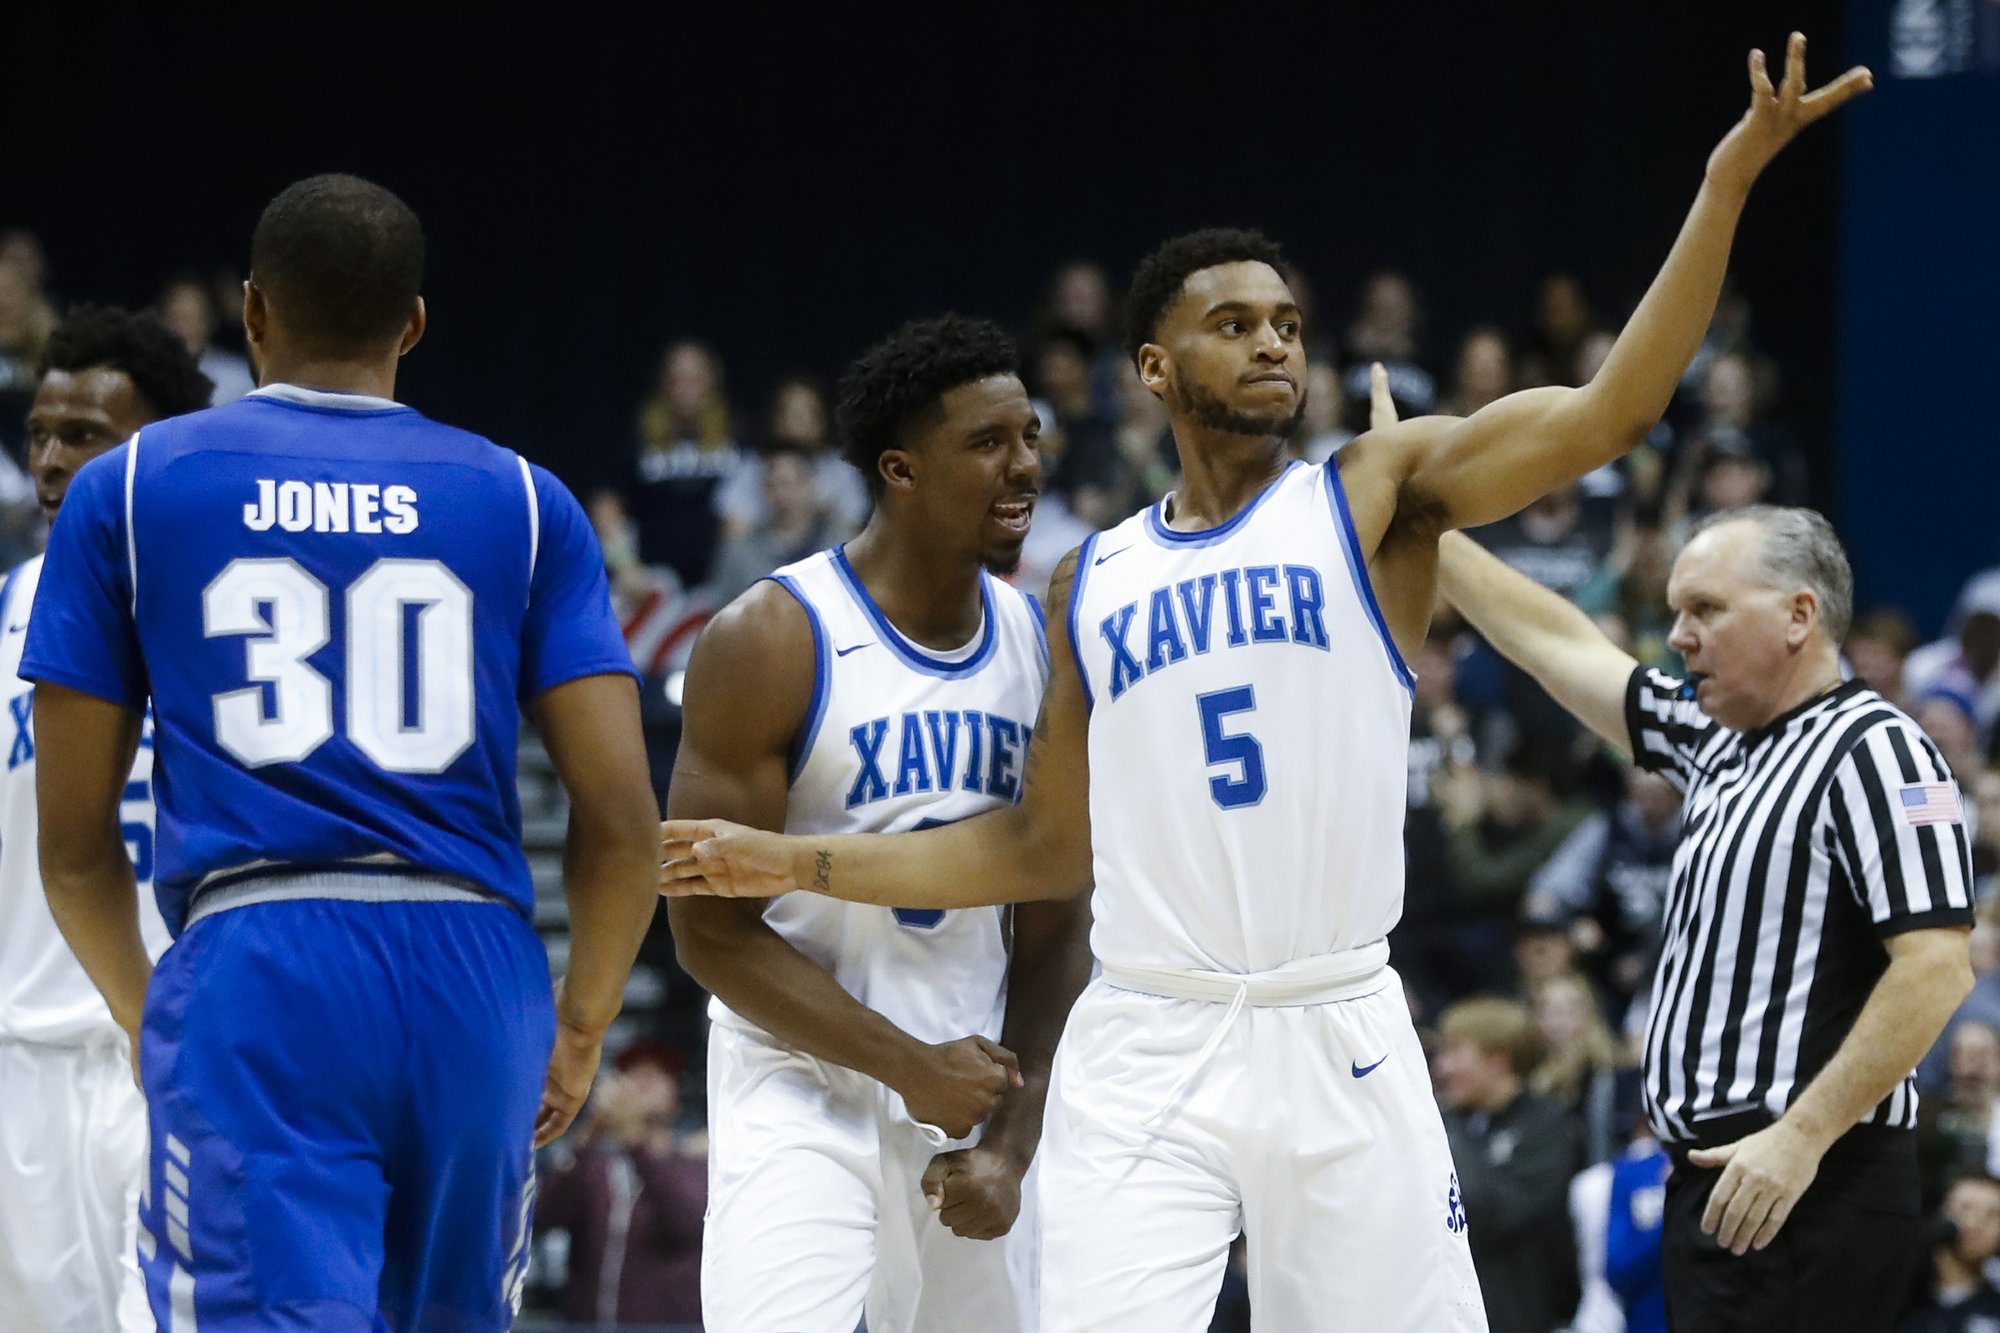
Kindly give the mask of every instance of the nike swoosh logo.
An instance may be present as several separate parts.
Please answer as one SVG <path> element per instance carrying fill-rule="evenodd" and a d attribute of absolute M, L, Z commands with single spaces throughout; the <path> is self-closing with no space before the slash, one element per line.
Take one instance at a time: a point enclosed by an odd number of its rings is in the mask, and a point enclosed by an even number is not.
<path fill-rule="evenodd" d="M 1354 1062 L 1351 1066 L 1353 1077 L 1357 1079 L 1365 1077 L 1383 1064 L 1389 1056 L 1386 1055 L 1366 1067 Z"/>
<path fill-rule="evenodd" d="M 865 641 L 845 648 L 836 648 L 836 657 L 843 657 L 853 652 L 866 647 L 871 646 L 870 642 Z"/>
<path fill-rule="evenodd" d="M 1132 548 L 1130 546 L 1100 555 L 1093 561 L 1093 567 L 1100 565 Z"/>
<path fill-rule="evenodd" d="M 18 634 L 25 633 L 29 627 L 25 624 L 20 624 L 16 625 L 10 624 L 7 628 L 7 634 Z"/>

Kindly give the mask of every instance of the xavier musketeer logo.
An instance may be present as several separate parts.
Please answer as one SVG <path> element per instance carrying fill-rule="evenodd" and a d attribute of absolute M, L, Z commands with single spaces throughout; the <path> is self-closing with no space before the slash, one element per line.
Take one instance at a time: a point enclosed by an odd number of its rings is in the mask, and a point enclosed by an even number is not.
<path fill-rule="evenodd" d="M 1386 1061 L 1389 1055 L 1385 1055 L 1373 1063 L 1365 1066 L 1355 1063 L 1351 1063 L 1352 1076 L 1357 1079 L 1365 1077 Z"/>

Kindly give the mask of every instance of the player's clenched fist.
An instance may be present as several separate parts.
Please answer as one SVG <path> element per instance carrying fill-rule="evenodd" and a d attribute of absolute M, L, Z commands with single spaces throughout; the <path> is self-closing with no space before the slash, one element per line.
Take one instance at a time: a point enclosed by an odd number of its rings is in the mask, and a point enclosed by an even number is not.
<path fill-rule="evenodd" d="M 933 1045 L 920 1045 L 904 1070 L 900 1070 L 890 1085 L 901 1095 L 913 1119 L 936 1126 L 953 1139 L 966 1137 L 991 1114 L 1003 1092 L 1022 1085 L 1014 1053 L 985 1037 L 976 1035 Z"/>
<path fill-rule="evenodd" d="M 940 1222 L 956 1234 L 966 1239 L 991 1240 L 1005 1235 L 1019 1218 L 1023 1165 L 1005 1153 L 982 1145 L 939 1154 L 932 1159 L 922 1178 L 922 1192 L 938 1214 Z"/>

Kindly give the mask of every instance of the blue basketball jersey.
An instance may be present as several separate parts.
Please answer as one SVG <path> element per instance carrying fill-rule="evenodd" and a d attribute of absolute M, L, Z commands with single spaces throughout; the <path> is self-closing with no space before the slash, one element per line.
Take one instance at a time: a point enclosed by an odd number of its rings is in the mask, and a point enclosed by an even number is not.
<path fill-rule="evenodd" d="M 237 403 L 154 424 L 78 472 L 55 523 L 20 674 L 138 709 L 151 698 L 156 716 L 157 892 L 165 921 L 178 934 L 197 892 L 260 875 L 324 871 L 425 874 L 460 881 L 530 911 L 533 893 L 521 844 L 514 768 L 522 702 L 571 679 L 633 669 L 611 606 L 600 550 L 577 501 L 555 478 L 509 451 L 387 400 L 273 386 Z"/>

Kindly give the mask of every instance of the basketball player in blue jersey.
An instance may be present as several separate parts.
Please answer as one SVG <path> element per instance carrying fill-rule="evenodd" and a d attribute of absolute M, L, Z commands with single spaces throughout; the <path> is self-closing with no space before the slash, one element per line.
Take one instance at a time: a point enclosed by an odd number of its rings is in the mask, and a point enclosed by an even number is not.
<path fill-rule="evenodd" d="M 69 1333 L 130 1333 L 154 1327 L 136 1262 L 137 1204 L 146 1151 L 145 1105 L 134 1083 L 126 1039 L 52 920 L 38 867 L 35 786 L 37 769 L 31 686 L 15 674 L 43 563 L 39 554 L 8 572 L 0 589 L 0 695 L 5 697 L 5 766 L 0 771 L 0 1328 Z M 43 512 L 53 519 L 78 468 L 157 419 L 205 409 L 214 388 L 180 340 L 155 319 L 113 308 L 85 306 L 70 311 L 50 335 L 27 423 L 28 465 Z M 150 890 L 154 870 L 150 736 L 143 737 L 121 801 L 121 831 L 142 889 Z M 141 934 L 149 956 L 157 957 L 168 941 L 156 907 L 140 904 Z"/>
<path fill-rule="evenodd" d="M 1751 107 L 1710 156 L 1705 183 L 1665 264 L 1592 384 L 1517 392 L 1464 419 L 1420 418 L 1369 431 L 1320 468 L 1288 461 L 1284 445 L 1303 409 L 1303 321 L 1276 248 L 1253 232 L 1209 231 L 1170 240 L 1140 265 L 1128 302 L 1131 350 L 1142 380 L 1167 403 L 1184 470 L 1182 490 L 1080 548 L 1057 572 L 1063 602 L 1051 679 L 1019 807 L 905 838 L 776 835 L 712 823 L 670 824 L 663 832 L 665 890 L 767 895 L 796 886 L 844 899 L 946 909 L 1081 891 L 1095 880 L 1093 944 L 1103 975 L 1077 1003 L 1060 1048 L 1041 1159 L 1043 1329 L 1175 1333 L 1206 1328 L 1232 1237 L 1247 1235 L 1252 1309 L 1274 1329 L 1471 1330 L 1485 1327 L 1449 1152 L 1385 940 L 1400 911 L 1411 652 L 1428 624 L 1441 532 L 1494 521 L 1630 449 L 1657 421 L 1709 323 L 1737 220 L 1756 176 L 1795 133 L 1869 86 L 1863 69 L 1808 95 L 1797 34 L 1781 89 L 1751 54 Z"/>
<path fill-rule="evenodd" d="M 670 909 L 681 960 L 715 995 L 710 1050 L 711 1181 L 703 1255 L 703 1320 L 712 1333 L 850 1333 L 864 1314 L 874 1333 L 1035 1328 L 1036 1226 L 1021 1211 L 1023 1182 L 1040 1134 L 1050 1061 L 1066 1012 L 1089 975 L 1081 901 L 915 912 L 796 895 L 769 902 L 681 898 Z M 1039 486 L 1038 420 L 1021 382 L 1015 345 L 991 323 L 950 316 L 910 324 L 860 358 L 842 382 L 838 413 L 850 460 L 868 477 L 876 508 L 855 539 L 780 570 L 727 607 L 704 634 L 689 665 L 684 736 L 669 797 L 670 812 L 792 831 L 895 831 L 941 824 L 1012 804 L 1050 665 L 1039 606 L 995 577 L 1017 566 Z"/>
<path fill-rule="evenodd" d="M 526 1259 L 534 1140 L 559 1133 L 580 1106 L 648 918 L 657 826 L 641 748 L 636 691 L 588 521 L 553 477 L 485 440 L 435 423 L 393 400 L 398 360 L 423 334 L 421 226 L 395 195 L 351 176 L 321 176 L 290 186 L 267 207 L 254 234 L 243 318 L 263 388 L 242 402 L 151 425 L 78 471 L 54 527 L 20 675 L 36 682 L 41 866 L 54 920 L 136 1047 L 149 1110 L 151 1159 L 141 1195 L 139 1249 L 152 1310 L 163 1329 L 498 1330 L 510 1324 Z M 537 721 L 573 804 L 566 868 L 574 940 L 568 977 L 552 998 L 519 836 L 514 755 L 524 702 Z M 175 941 L 154 970 L 144 948 L 119 809 L 149 697 L 156 717 L 157 901 Z"/>

